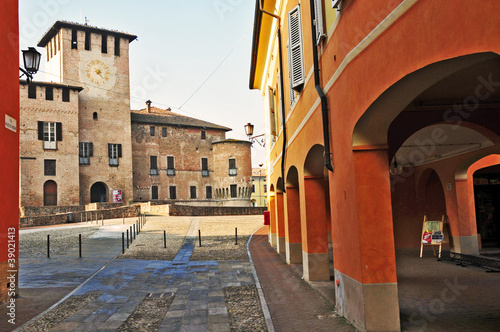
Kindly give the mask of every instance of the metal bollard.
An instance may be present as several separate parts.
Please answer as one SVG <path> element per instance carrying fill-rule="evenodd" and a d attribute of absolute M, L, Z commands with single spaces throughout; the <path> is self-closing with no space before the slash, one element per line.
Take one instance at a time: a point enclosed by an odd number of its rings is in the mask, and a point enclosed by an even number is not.
<path fill-rule="evenodd" d="M 235 228 L 235 245 L 239 244 L 238 243 L 237 228 Z"/>
<path fill-rule="evenodd" d="M 129 247 L 129 232 L 128 228 L 126 232 L 127 236 L 127 250 Z"/>
<path fill-rule="evenodd" d="M 199 230 L 199 247 L 201 247 L 201 230 Z"/>
<path fill-rule="evenodd" d="M 133 224 L 133 233 L 134 235 L 133 236 L 135 240 L 136 237 L 136 224 Z"/>
<path fill-rule="evenodd" d="M 166 248 L 166 231 L 164 231 L 164 248 Z"/>
<path fill-rule="evenodd" d="M 122 231 L 122 255 L 125 251 L 125 235 Z"/>
<path fill-rule="evenodd" d="M 130 243 L 134 242 L 133 241 L 133 240 L 132 225 L 131 227 L 130 225 Z"/>
<path fill-rule="evenodd" d="M 47 257 L 50 258 L 50 235 L 47 235 Z"/>
<path fill-rule="evenodd" d="M 82 236 L 83 235 L 79 234 L 79 256 L 81 259 L 82 255 Z"/>

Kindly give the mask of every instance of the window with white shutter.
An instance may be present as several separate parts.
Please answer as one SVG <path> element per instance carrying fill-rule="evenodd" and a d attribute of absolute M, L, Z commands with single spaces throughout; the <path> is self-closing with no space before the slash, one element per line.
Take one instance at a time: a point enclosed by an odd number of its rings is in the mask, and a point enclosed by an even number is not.
<path fill-rule="evenodd" d="M 269 88 L 268 96 L 269 102 L 269 107 L 270 127 L 272 137 L 277 135 L 276 124 L 275 104 L 275 95 L 274 91 L 270 86 Z"/>
<path fill-rule="evenodd" d="M 322 38 L 326 37 L 325 30 L 324 31 L 323 10 L 323 0 L 314 0 L 315 27 L 316 29 L 316 42 L 318 46 L 321 42 Z"/>
<path fill-rule="evenodd" d="M 289 42 L 289 67 L 291 82 L 291 88 L 298 90 L 300 90 L 305 82 L 303 54 L 303 46 L 301 26 L 300 6 L 297 6 L 288 13 Z"/>

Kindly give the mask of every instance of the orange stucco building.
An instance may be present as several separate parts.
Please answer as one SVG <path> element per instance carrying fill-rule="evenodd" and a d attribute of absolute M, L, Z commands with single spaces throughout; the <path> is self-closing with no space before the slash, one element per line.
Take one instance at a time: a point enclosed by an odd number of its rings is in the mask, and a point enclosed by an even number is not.
<path fill-rule="evenodd" d="M 266 124 L 267 171 L 270 190 L 269 207 L 271 212 L 270 243 L 281 253 L 286 253 L 287 263 L 302 263 L 305 280 L 334 280 L 336 285 L 336 309 L 359 329 L 373 331 L 400 331 L 395 248 L 420 247 L 423 216 L 439 221 L 445 215 L 445 240 L 451 251 L 476 255 L 486 242 L 498 247 L 500 224 L 495 216 L 483 223 L 476 215 L 475 188 L 481 172 L 490 174 L 486 184 L 496 184 L 500 147 L 500 21 L 498 17 L 500 2 L 493 0 L 478 1 L 466 0 L 447 2 L 428 0 L 321 0 L 299 1 L 258 0 L 256 4 L 250 79 L 250 88 L 262 91 Z"/>
<path fill-rule="evenodd" d="M 0 129 L 0 136 L 2 140 L 0 147 L 0 153 L 3 161 L 0 166 L 0 187 L 3 194 L 0 203 L 0 280 L 0 303 L 6 301 L 9 294 L 17 293 L 18 242 L 19 212 L 18 194 L 19 190 L 18 174 L 19 170 L 19 59 L 18 24 L 18 0 L 7 0 L 0 3 L 0 53 L 0 60 L 2 64 L 2 82 L 0 86 L 0 98 L 2 105 L 0 112 L 0 118 L 5 120 Z"/>

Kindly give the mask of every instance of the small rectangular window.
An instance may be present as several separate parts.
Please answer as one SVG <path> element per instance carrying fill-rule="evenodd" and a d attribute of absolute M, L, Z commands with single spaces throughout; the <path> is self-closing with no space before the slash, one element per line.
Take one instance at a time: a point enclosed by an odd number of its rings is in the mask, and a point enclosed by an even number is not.
<path fill-rule="evenodd" d="M 107 53 L 107 40 L 108 36 L 106 34 L 102 34 L 102 38 L 101 49 L 102 53 Z"/>
<path fill-rule="evenodd" d="M 162 127 L 162 137 L 167 137 L 167 128 L 166 127 Z"/>
<path fill-rule="evenodd" d="M 63 88 L 62 91 L 62 101 L 65 102 L 70 102 L 70 92 L 69 88 Z"/>
<path fill-rule="evenodd" d="M 151 189 L 152 187 L 152 192 L 151 199 L 154 200 L 158 200 L 158 186 L 152 186 Z"/>
<path fill-rule="evenodd" d="M 157 157 L 158 156 L 150 156 L 150 175 L 158 175 Z"/>
<path fill-rule="evenodd" d="M 29 84 L 28 87 L 28 98 L 32 99 L 36 99 L 36 85 L 32 84 Z"/>
<path fill-rule="evenodd" d="M 173 199 L 177 199 L 176 194 L 176 186 L 170 186 L 169 189 L 169 195 L 170 199 L 175 200 Z"/>
<path fill-rule="evenodd" d="M 201 158 L 202 168 L 202 177 L 208 177 L 209 175 L 208 162 L 208 158 Z"/>
<path fill-rule="evenodd" d="M 255 193 L 255 185 L 252 185 L 252 193 Z"/>
<path fill-rule="evenodd" d="M 115 37 L 115 47 L 114 52 L 115 56 L 120 56 L 120 37 L 116 36 Z"/>
<path fill-rule="evenodd" d="M 236 159 L 232 158 L 230 159 L 229 160 L 229 175 L 232 176 L 236 176 L 237 174 L 236 163 Z"/>
<path fill-rule="evenodd" d="M 210 186 L 206 186 L 206 198 L 208 199 L 212 199 L 212 187 Z"/>
<path fill-rule="evenodd" d="M 44 175 L 47 176 L 55 176 L 56 174 L 56 160 L 50 160 L 46 159 L 45 161 L 44 159 Z"/>
<path fill-rule="evenodd" d="M 190 198 L 192 199 L 196 199 L 197 197 L 197 193 L 196 186 L 190 186 Z"/>
<path fill-rule="evenodd" d="M 44 149 L 49 150 L 57 150 L 57 141 L 62 141 L 62 123 L 56 122 L 58 123 L 52 122 L 46 122 L 38 121 L 38 139 L 43 140 L 44 146 L 43 144 Z"/>
<path fill-rule="evenodd" d="M 231 186 L 230 184 L 230 190 L 231 198 L 237 198 L 237 186 L 236 184 L 232 184 Z"/>
<path fill-rule="evenodd" d="M 201 131 L 201 139 L 204 140 L 206 139 L 206 131 Z"/>
<path fill-rule="evenodd" d="M 85 50 L 90 50 L 91 48 L 91 32 L 87 31 L 85 33 Z"/>
<path fill-rule="evenodd" d="M 93 143 L 91 142 L 80 142 L 79 145 L 79 161 L 80 165 L 89 165 L 90 163 L 90 159 L 93 155 Z"/>
<path fill-rule="evenodd" d="M 108 149 L 109 165 L 112 166 L 119 166 L 118 161 L 118 160 L 121 156 L 121 144 L 108 143 Z"/>
<path fill-rule="evenodd" d="M 73 29 L 72 31 L 71 48 L 72 49 L 78 49 L 77 34 L 77 30 Z"/>
<path fill-rule="evenodd" d="M 174 160 L 174 156 L 167 156 L 167 176 L 175 176 L 175 169 Z"/>
<path fill-rule="evenodd" d="M 155 136 L 155 127 L 154 126 L 150 126 L 150 136 Z"/>
<path fill-rule="evenodd" d="M 53 87 L 47 86 L 46 89 L 46 100 L 53 100 Z"/>

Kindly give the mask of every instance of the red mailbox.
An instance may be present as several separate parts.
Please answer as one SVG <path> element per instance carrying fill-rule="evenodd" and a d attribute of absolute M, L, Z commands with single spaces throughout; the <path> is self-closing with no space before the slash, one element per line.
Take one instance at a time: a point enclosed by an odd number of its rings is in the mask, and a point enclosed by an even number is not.
<path fill-rule="evenodd" d="M 270 225 L 270 212 L 268 211 L 264 211 L 264 225 Z"/>

